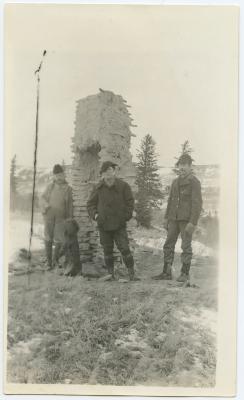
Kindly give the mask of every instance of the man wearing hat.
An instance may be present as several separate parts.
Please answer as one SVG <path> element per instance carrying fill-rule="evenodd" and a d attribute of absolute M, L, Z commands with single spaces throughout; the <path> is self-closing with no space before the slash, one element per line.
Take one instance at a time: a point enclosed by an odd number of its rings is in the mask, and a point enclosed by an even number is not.
<path fill-rule="evenodd" d="M 66 218 L 73 218 L 73 209 L 72 190 L 65 179 L 63 168 L 58 164 L 56 164 L 53 169 L 53 180 L 47 187 L 41 197 L 41 203 L 44 220 L 44 232 L 45 246 L 47 261 L 47 265 L 48 269 L 52 269 L 58 261 L 61 248 L 64 238 L 64 225 Z M 53 260 L 52 257 L 52 251 L 53 241 L 55 245 Z"/>
<path fill-rule="evenodd" d="M 90 195 L 87 205 L 88 212 L 91 218 L 97 222 L 100 235 L 100 241 L 104 251 L 104 258 L 106 266 L 113 279 L 114 279 L 114 263 L 113 254 L 114 242 L 121 253 L 123 260 L 128 270 L 130 280 L 136 280 L 134 270 L 134 260 L 129 246 L 129 242 L 126 229 L 126 222 L 131 219 L 134 207 L 134 200 L 130 186 L 122 180 L 116 177 L 116 171 L 117 165 L 111 161 L 107 161 L 102 164 L 100 172 L 102 179 L 94 189 Z"/>
<path fill-rule="evenodd" d="M 172 182 L 164 222 L 164 227 L 167 231 L 167 237 L 164 246 L 164 265 L 162 273 L 153 278 L 157 280 L 162 279 L 168 280 L 172 279 L 171 269 L 173 264 L 175 245 L 177 241 L 179 234 L 181 234 L 182 244 L 181 243 L 182 253 L 181 257 L 182 263 L 181 273 L 177 281 L 184 282 L 188 280 L 192 257 L 192 249 L 191 245 L 193 233 L 198 221 L 202 207 L 201 185 L 199 181 L 192 173 L 192 157 L 188 154 L 182 154 L 176 164 L 180 175 Z"/>

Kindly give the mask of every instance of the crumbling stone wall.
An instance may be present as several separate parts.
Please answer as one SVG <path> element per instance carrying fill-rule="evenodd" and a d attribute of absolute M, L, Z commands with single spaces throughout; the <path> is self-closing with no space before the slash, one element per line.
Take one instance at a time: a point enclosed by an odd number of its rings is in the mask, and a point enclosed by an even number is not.
<path fill-rule="evenodd" d="M 89 218 L 86 207 L 88 197 L 93 187 L 100 179 L 99 173 L 101 165 L 104 161 L 110 160 L 118 164 L 118 176 L 128 182 L 135 191 L 135 170 L 132 160 L 132 156 L 130 152 L 131 138 L 133 135 L 130 129 L 133 124 L 128 108 L 130 107 L 122 97 L 111 92 L 100 89 L 99 93 L 77 101 L 75 127 L 72 148 L 74 156 L 72 167 L 72 182 L 74 201 L 74 216 L 79 224 L 80 228 L 79 235 L 79 243 L 82 261 L 87 262 L 96 262 L 101 259 L 102 254 L 99 239 L 98 231 L 95 223 Z M 128 226 L 129 233 L 130 235 L 130 226 Z M 132 225 L 133 221 L 128 224 Z"/>

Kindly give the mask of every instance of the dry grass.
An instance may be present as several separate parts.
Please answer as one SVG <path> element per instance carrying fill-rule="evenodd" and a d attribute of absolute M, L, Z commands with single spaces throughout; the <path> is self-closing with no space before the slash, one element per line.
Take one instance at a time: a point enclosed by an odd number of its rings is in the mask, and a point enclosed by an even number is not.
<path fill-rule="evenodd" d="M 216 338 L 213 328 L 217 311 L 216 274 L 216 267 L 210 260 L 204 259 L 192 269 L 193 280 L 199 288 L 181 288 L 166 282 L 150 280 L 150 276 L 155 274 L 161 270 L 162 256 L 139 252 L 137 265 L 138 275 L 142 278 L 141 282 L 128 283 L 89 281 L 81 277 L 67 278 L 48 272 L 32 273 L 29 288 L 26 276 L 9 276 L 9 306 L 8 339 L 9 358 L 8 365 L 8 382 L 33 383 L 58 383 L 124 385 L 129 385 L 214 386 L 216 358 L 215 360 Z M 180 259 L 176 258 L 177 272 Z"/>

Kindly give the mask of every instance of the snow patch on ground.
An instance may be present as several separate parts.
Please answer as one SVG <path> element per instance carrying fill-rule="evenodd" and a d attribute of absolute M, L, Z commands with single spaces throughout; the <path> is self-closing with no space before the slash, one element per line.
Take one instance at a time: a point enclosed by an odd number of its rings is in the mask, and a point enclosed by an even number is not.
<path fill-rule="evenodd" d="M 9 239 L 9 262 L 13 262 L 15 259 L 17 254 L 22 247 L 28 249 L 30 230 L 30 221 L 22 218 L 15 219 L 11 218 L 10 222 Z M 165 231 L 154 229 L 147 230 L 139 229 L 134 233 L 134 238 L 138 246 L 148 248 L 154 250 L 163 250 L 163 247 L 166 237 Z M 43 246 L 44 228 L 42 223 L 34 221 L 33 231 L 34 231 L 32 242 L 32 250 L 40 250 Z M 194 256 L 205 256 L 209 257 L 214 256 L 214 251 L 210 248 L 199 242 L 193 240 L 192 245 Z M 179 239 L 176 244 L 176 248 L 175 249 L 177 253 L 181 253 L 181 240 Z"/>
<path fill-rule="evenodd" d="M 31 354 L 33 349 L 38 347 L 41 344 L 42 340 L 42 336 L 40 335 L 36 336 L 33 337 L 33 338 L 26 342 L 24 341 L 20 341 L 12 347 L 10 351 L 7 352 L 8 361 L 9 361 L 15 357 L 18 356 L 22 356 L 29 355 Z"/>
<path fill-rule="evenodd" d="M 212 334 L 216 335 L 217 331 L 217 312 L 206 308 L 201 308 L 198 313 L 194 313 L 192 309 L 190 309 L 182 311 L 176 311 L 176 314 L 178 318 L 182 321 L 189 322 L 193 323 L 194 325 L 198 325 L 206 329 L 207 328 Z"/>
<path fill-rule="evenodd" d="M 137 330 L 135 329 L 131 329 L 130 333 L 126 335 L 123 335 L 120 339 L 116 339 L 115 344 L 115 346 L 117 346 L 121 348 L 132 350 L 138 350 L 136 351 L 144 350 L 148 348 L 148 344 L 141 338 Z"/>
<path fill-rule="evenodd" d="M 21 248 L 28 249 L 29 245 L 30 227 L 30 221 L 23 219 L 11 219 L 9 227 L 9 256 L 8 258 L 9 262 L 13 262 L 15 260 L 18 253 Z M 43 228 L 42 224 L 38 223 L 34 223 L 33 231 L 34 231 L 32 242 L 32 250 L 38 250 L 43 248 Z"/>
<path fill-rule="evenodd" d="M 163 247 L 166 239 L 166 235 L 164 232 L 160 232 L 161 234 L 159 238 L 159 232 L 155 230 L 145 231 L 140 230 L 142 231 L 137 232 L 134 238 L 138 246 L 142 247 L 146 247 L 152 249 L 163 250 Z M 195 256 L 203 256 L 210 257 L 214 256 L 214 251 L 210 248 L 199 242 L 193 240 L 192 242 L 192 246 L 193 252 Z M 181 248 L 181 240 L 179 239 L 176 244 L 175 249 L 176 253 L 181 253 L 182 249 Z"/>

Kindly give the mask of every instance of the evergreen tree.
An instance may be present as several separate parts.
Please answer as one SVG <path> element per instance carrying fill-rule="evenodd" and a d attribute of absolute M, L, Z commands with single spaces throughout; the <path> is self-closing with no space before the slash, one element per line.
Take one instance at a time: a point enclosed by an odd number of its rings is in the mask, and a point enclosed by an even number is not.
<path fill-rule="evenodd" d="M 151 135 L 147 134 L 142 140 L 139 151 L 137 153 L 138 162 L 136 163 L 137 169 L 136 183 L 138 187 L 137 198 L 137 203 L 136 207 L 138 224 L 139 224 L 148 228 L 150 227 L 152 216 L 152 209 L 160 206 L 163 197 L 162 190 L 162 185 L 160 179 L 159 172 L 159 167 L 157 163 L 157 155 L 155 149 L 155 143 Z"/>
<path fill-rule="evenodd" d="M 181 151 L 178 157 L 175 157 L 176 161 L 177 160 L 173 169 L 173 172 L 177 174 L 177 175 L 179 174 L 179 170 L 177 164 L 177 163 L 179 159 L 182 155 L 187 154 L 191 156 L 193 151 L 193 149 L 190 145 L 189 140 L 186 140 L 181 146 Z M 194 161 L 193 158 L 192 160 Z"/>
<path fill-rule="evenodd" d="M 14 210 L 15 208 L 17 192 L 17 186 L 16 167 L 16 156 L 15 154 L 11 161 L 10 172 L 10 206 L 11 210 Z"/>
<path fill-rule="evenodd" d="M 136 211 L 136 218 L 138 225 L 140 225 L 147 228 L 150 228 L 151 224 L 152 216 L 152 210 L 150 204 L 146 195 L 142 191 L 138 191 L 137 196 L 135 209 Z"/>

